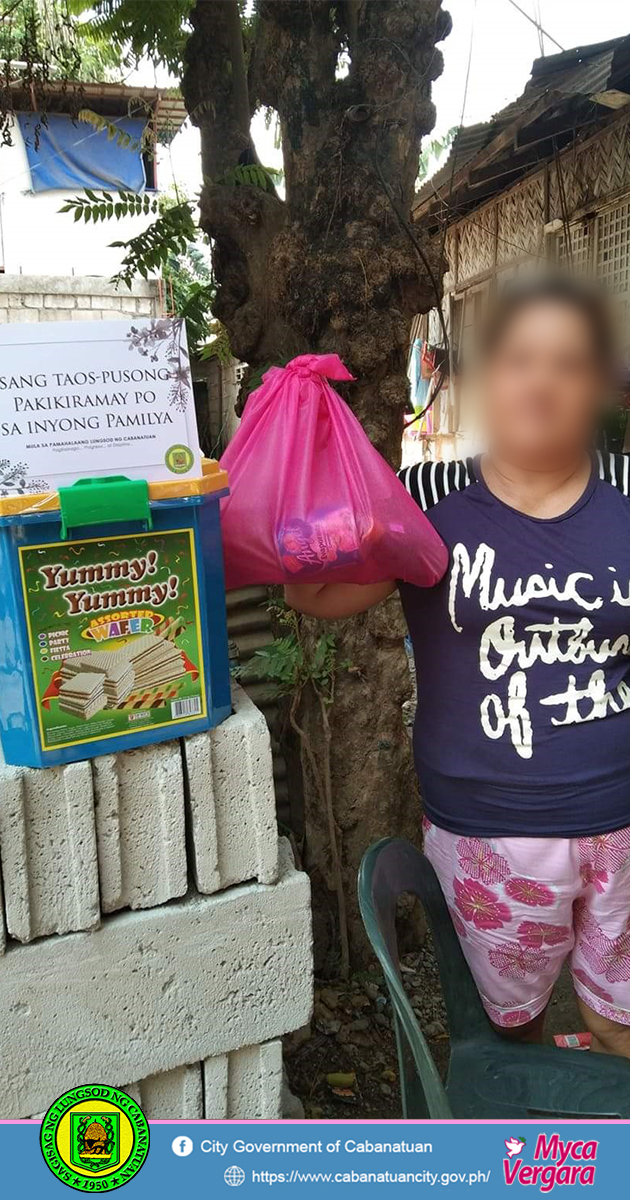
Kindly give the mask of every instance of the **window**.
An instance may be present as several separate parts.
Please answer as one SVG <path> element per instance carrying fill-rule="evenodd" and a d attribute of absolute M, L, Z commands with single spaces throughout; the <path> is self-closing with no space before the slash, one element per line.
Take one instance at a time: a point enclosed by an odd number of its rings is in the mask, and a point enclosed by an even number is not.
<path fill-rule="evenodd" d="M 586 273 L 590 272 L 592 245 L 591 221 L 581 221 L 570 226 L 570 252 L 567 245 L 567 240 L 564 230 L 558 234 L 557 253 L 558 262 L 564 266 L 572 265 L 574 270 L 579 273 Z"/>
<path fill-rule="evenodd" d="M 597 219 L 597 276 L 613 294 L 627 293 L 630 289 L 630 199 L 601 215 Z"/>
<path fill-rule="evenodd" d="M 622 345 L 625 350 L 630 350 L 630 197 L 601 212 L 596 216 L 573 223 L 570 228 L 573 268 L 579 273 L 590 274 L 605 285 L 613 300 Z M 563 229 L 556 236 L 556 258 L 560 264 L 569 266 L 570 262 L 567 253 L 565 233 Z"/>

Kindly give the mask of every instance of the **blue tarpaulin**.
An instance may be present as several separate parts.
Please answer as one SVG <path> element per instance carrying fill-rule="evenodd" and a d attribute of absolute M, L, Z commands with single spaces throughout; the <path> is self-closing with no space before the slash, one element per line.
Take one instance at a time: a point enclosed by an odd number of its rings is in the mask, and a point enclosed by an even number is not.
<path fill-rule="evenodd" d="M 144 191 L 146 182 L 140 144 L 146 120 L 125 117 L 112 119 L 118 129 L 129 134 L 136 145 L 135 149 L 119 146 L 116 139 L 108 140 L 107 130 L 97 131 L 84 122 L 74 123 L 68 115 L 48 114 L 45 126 L 38 113 L 20 113 L 18 117 L 19 125 L 25 144 L 33 192 L 72 187 L 125 190 L 137 193 Z"/>

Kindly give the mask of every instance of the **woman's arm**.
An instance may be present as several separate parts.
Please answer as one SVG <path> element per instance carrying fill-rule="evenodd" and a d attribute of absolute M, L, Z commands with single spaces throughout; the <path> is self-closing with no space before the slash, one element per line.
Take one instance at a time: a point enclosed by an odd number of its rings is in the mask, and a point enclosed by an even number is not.
<path fill-rule="evenodd" d="M 286 585 L 284 590 L 286 603 L 292 608 L 304 614 L 326 620 L 343 619 L 366 611 L 383 600 L 395 590 L 396 585 L 393 581 L 370 585 L 342 584 L 322 584 L 316 585 L 294 584 Z"/>

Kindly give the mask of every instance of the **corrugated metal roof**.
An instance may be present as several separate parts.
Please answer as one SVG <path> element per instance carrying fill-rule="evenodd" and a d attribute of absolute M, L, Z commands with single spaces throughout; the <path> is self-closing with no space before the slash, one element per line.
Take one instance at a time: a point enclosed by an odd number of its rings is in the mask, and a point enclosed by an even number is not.
<path fill-rule="evenodd" d="M 614 50 L 626 40 L 626 35 L 596 43 L 575 47 L 536 59 L 533 64 L 531 73 L 532 79 L 544 76 L 555 71 L 560 67 L 565 70 L 567 66 L 582 64 L 587 60 L 598 56 L 607 51 Z"/>
<path fill-rule="evenodd" d="M 186 119 L 187 113 L 184 102 L 177 88 L 163 89 L 106 82 L 51 81 L 46 84 L 49 110 L 54 110 L 56 106 L 66 110 L 81 99 L 81 107 L 88 108 L 96 106 L 106 117 L 129 111 L 135 114 L 150 110 L 154 111 L 158 132 L 174 134 Z M 13 94 L 13 103 L 16 110 L 21 103 L 27 111 L 32 108 L 32 98 L 30 90 L 25 87 L 22 80 L 15 80 L 9 85 Z"/>
<path fill-rule="evenodd" d="M 625 69 L 630 63 L 630 35 L 585 47 L 579 47 L 534 61 L 530 78 L 522 95 L 506 106 L 488 122 L 462 128 L 455 137 L 450 154 L 446 162 L 418 192 L 414 208 L 422 208 L 430 199 L 446 189 L 459 172 L 470 163 L 505 129 L 529 109 L 536 107 L 548 92 L 550 96 L 550 108 L 556 105 L 557 98 L 589 97 L 601 92 L 614 83 L 619 72 L 616 68 L 617 59 Z"/>
<path fill-rule="evenodd" d="M 493 138 L 501 127 L 494 119 L 491 121 L 459 129 L 453 141 L 450 153 L 446 161 L 418 191 L 414 207 L 423 203 L 428 197 L 438 193 L 445 184 L 449 183 L 454 174 L 468 164 Z"/>

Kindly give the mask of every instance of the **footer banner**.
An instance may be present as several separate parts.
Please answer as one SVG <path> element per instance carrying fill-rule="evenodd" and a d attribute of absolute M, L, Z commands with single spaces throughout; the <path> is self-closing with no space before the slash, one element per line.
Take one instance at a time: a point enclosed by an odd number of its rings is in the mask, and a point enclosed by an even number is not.
<path fill-rule="evenodd" d="M 627 1187 L 627 1123 L 616 1121 L 554 1122 L 497 1122 L 219 1121 L 146 1122 L 136 1101 L 103 1087 L 100 1095 L 80 1096 L 67 1092 L 41 1121 L 0 1122 L 0 1147 L 6 1196 L 67 1197 L 69 1189 L 85 1193 L 101 1193 L 123 1189 L 125 1198 L 229 1197 L 236 1188 L 241 1200 L 271 1192 L 292 1197 L 304 1191 L 313 1196 L 372 1194 L 381 1197 L 445 1192 L 450 1200 L 465 1196 L 488 1200 L 508 1195 L 516 1200 L 524 1187 L 524 1198 L 558 1192 L 560 1200 L 608 1199 L 624 1194 Z"/>

